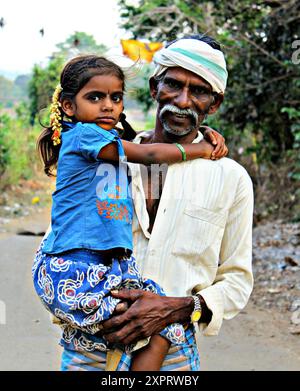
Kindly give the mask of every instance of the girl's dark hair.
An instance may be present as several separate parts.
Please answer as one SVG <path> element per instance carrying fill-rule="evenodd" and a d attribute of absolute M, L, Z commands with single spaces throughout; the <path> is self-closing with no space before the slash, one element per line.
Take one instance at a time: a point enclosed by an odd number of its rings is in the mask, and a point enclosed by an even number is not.
<path fill-rule="evenodd" d="M 123 84 L 123 90 L 125 90 L 125 76 L 123 70 L 116 64 L 110 61 L 105 58 L 94 55 L 83 55 L 71 59 L 65 66 L 60 77 L 60 83 L 62 90 L 59 97 L 59 101 L 61 102 L 66 99 L 73 100 L 78 92 L 88 83 L 91 78 L 97 75 L 111 75 L 117 77 Z M 44 163 L 44 171 L 49 176 L 53 175 L 53 172 L 56 168 L 61 144 L 54 146 L 51 138 L 53 133 L 52 127 L 47 127 L 42 132 L 37 142 L 37 148 Z M 132 127 L 128 123 L 125 119 L 125 114 L 122 113 L 120 120 L 123 127 L 123 138 L 127 140 L 132 140 L 136 134 Z M 62 119 L 64 115 L 63 111 L 60 109 Z"/>

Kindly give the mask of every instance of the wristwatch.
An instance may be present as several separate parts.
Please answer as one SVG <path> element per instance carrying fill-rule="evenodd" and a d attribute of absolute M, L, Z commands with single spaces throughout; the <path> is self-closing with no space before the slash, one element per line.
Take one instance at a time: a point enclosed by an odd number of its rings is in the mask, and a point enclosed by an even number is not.
<path fill-rule="evenodd" d="M 192 296 L 192 297 L 194 301 L 194 307 L 193 311 L 191 315 L 191 323 L 194 323 L 199 321 L 201 317 L 202 313 L 202 308 L 199 296 L 195 295 Z"/>

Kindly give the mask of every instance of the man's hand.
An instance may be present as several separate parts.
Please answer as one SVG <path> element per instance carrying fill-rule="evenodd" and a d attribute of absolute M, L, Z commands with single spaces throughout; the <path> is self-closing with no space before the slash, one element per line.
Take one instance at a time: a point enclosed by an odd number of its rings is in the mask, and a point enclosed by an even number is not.
<path fill-rule="evenodd" d="M 183 298 L 174 298 L 162 296 L 146 291 L 134 289 L 130 290 L 125 289 L 120 291 L 112 291 L 111 294 L 115 297 L 132 303 L 127 311 L 119 315 L 114 316 L 103 323 L 103 329 L 101 332 L 107 341 L 114 343 L 130 344 L 147 337 L 157 334 L 164 329 L 167 325 L 180 320 L 182 322 L 188 321 L 193 308 L 193 299 L 189 297 Z"/>
<path fill-rule="evenodd" d="M 216 160 L 221 158 L 227 155 L 228 153 L 228 149 L 226 145 L 225 144 L 225 140 L 223 136 L 220 133 L 213 129 L 207 126 L 201 126 L 199 130 L 203 133 L 204 139 L 211 143 L 214 147 L 211 157 L 212 160 Z"/>
<path fill-rule="evenodd" d="M 132 303 L 127 311 L 121 315 L 117 315 L 102 323 L 103 327 L 102 333 L 106 340 L 112 343 L 119 343 L 128 344 L 133 343 L 142 338 L 145 338 L 158 333 L 167 325 L 166 319 L 170 313 L 164 300 L 165 298 L 150 292 L 135 289 L 129 290 L 125 289 L 120 291 L 112 291 L 111 294 L 116 298 Z"/>

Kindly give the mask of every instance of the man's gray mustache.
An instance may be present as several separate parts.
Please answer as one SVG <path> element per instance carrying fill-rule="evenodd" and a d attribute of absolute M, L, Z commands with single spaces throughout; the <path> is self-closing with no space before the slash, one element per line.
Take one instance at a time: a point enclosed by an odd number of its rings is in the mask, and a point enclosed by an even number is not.
<path fill-rule="evenodd" d="M 172 113 L 184 116 L 188 116 L 192 117 L 196 125 L 198 122 L 198 115 L 194 110 L 190 109 L 180 109 L 174 105 L 168 104 L 161 109 L 160 113 L 160 117 L 162 117 L 167 111 Z"/>

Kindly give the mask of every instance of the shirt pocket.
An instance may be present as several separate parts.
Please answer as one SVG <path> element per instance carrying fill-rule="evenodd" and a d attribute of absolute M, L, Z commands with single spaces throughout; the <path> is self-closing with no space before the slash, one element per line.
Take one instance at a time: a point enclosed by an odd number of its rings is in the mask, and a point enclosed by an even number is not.
<path fill-rule="evenodd" d="M 198 264 L 200 259 L 202 265 L 203 264 L 213 267 L 217 267 L 219 259 L 219 255 L 221 243 L 226 223 L 227 216 L 228 212 L 218 212 L 204 208 L 195 204 L 189 204 L 184 210 L 182 215 L 178 221 L 178 227 L 172 253 L 176 256 L 183 257 L 186 261 L 194 264 Z"/>

